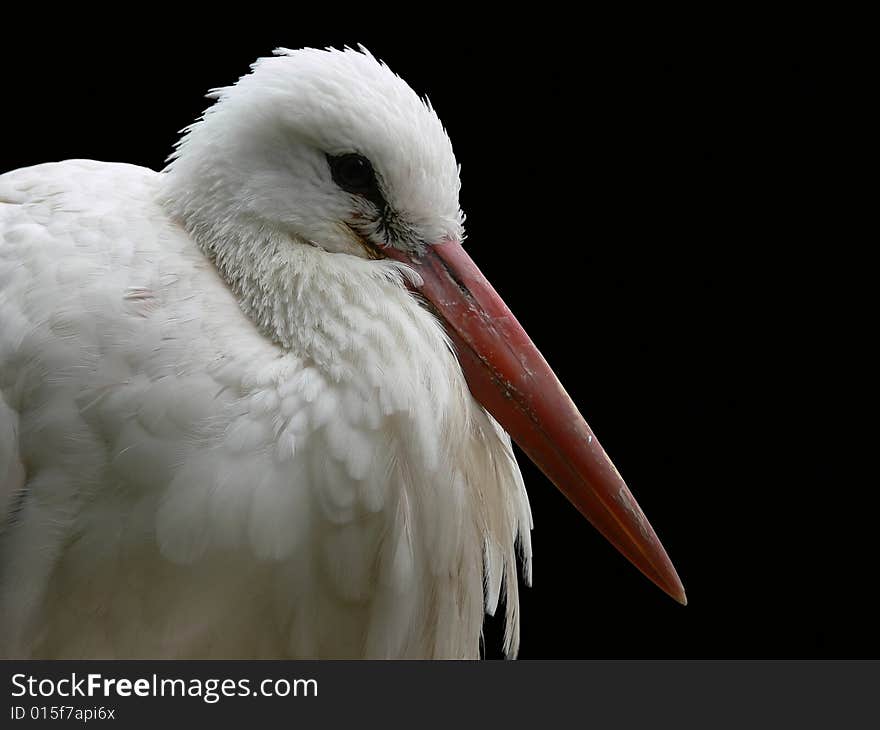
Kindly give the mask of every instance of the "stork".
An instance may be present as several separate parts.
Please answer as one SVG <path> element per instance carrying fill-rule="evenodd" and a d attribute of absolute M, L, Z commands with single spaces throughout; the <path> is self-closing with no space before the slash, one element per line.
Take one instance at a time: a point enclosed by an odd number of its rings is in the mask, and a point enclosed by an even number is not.
<path fill-rule="evenodd" d="M 682 604 L 686 601 L 680 580 L 640 507 L 541 355 L 462 247 L 464 217 L 459 207 L 459 169 L 448 137 L 433 108 L 387 67 L 363 50 L 286 50 L 260 60 L 234 85 L 211 92 L 215 103 L 184 133 L 164 171 L 75 159 L 16 170 L 0 176 L 0 656 L 17 658 L 478 658 L 483 617 L 505 602 L 504 652 L 514 657 L 519 645 L 517 561 L 531 580 L 530 508 L 510 436 L 595 527 L 650 579 Z"/>

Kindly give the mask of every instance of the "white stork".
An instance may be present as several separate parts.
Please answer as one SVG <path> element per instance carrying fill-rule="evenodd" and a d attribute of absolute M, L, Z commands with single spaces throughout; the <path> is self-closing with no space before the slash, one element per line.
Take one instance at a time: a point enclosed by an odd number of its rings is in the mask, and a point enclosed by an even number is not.
<path fill-rule="evenodd" d="M 431 106 L 367 52 L 307 49 L 261 59 L 235 85 L 214 91 L 215 103 L 186 132 L 164 171 L 75 159 L 0 175 L 0 656 L 20 658 L 141 658 L 478 657 L 483 617 L 506 600 L 505 653 L 518 649 L 517 544 L 529 580 L 531 511 L 507 432 L 614 545 L 658 585 L 683 604 L 684 590 L 659 541 L 624 483 L 540 354 L 464 251 L 459 172 L 449 139 Z"/>

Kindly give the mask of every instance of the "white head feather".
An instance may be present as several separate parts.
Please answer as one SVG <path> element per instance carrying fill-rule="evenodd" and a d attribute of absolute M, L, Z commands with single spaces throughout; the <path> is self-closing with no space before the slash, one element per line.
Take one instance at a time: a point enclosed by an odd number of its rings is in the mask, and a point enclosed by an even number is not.
<path fill-rule="evenodd" d="M 217 103 L 186 131 L 168 167 L 167 195 L 171 208 L 204 245 L 214 247 L 230 228 L 257 227 L 334 252 L 368 255 L 347 227 L 355 214 L 370 215 L 368 203 L 342 190 L 333 180 L 326 156 L 357 152 L 371 162 L 389 207 L 404 237 L 428 244 L 447 238 L 462 239 L 464 219 L 459 207 L 459 171 L 449 138 L 435 112 L 401 78 L 363 49 L 355 50 L 278 49 L 276 57 L 260 59 L 235 85 L 213 91 Z"/>

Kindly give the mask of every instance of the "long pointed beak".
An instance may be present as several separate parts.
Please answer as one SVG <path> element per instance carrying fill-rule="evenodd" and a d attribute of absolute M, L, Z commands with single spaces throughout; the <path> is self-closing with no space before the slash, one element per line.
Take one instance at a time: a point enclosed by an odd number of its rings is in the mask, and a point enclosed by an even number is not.
<path fill-rule="evenodd" d="M 390 247 L 382 253 L 415 269 L 424 280 L 419 292 L 432 304 L 453 340 L 472 395 L 495 417 L 521 448 L 577 508 L 632 563 L 666 593 L 683 605 L 687 603 L 683 585 L 655 532 L 620 475 L 540 352 L 504 303 L 458 242 L 448 241 L 427 247 L 423 253 L 410 255 Z"/>

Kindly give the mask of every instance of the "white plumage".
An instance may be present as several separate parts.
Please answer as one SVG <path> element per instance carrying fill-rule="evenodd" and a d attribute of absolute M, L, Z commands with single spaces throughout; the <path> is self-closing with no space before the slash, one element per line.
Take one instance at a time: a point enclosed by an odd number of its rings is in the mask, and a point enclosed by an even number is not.
<path fill-rule="evenodd" d="M 370 160 L 397 218 L 382 221 L 401 241 L 461 238 L 458 169 L 441 122 L 406 84 L 366 53 L 306 50 L 261 60 L 237 85 L 217 92 L 218 102 L 188 132 L 168 169 L 160 173 L 128 165 L 69 160 L 0 175 L 0 512 L 10 515 L 0 535 L 0 655 L 8 657 L 302 658 L 307 657 L 478 657 L 483 611 L 493 612 L 507 586 L 506 653 L 516 654 L 518 643 L 516 540 L 520 540 L 528 576 L 530 509 L 507 435 L 472 397 L 442 327 L 404 285 L 413 272 L 390 260 L 373 260 L 360 239 L 380 234 L 368 204 L 335 186 L 325 156 L 357 151 Z"/>

